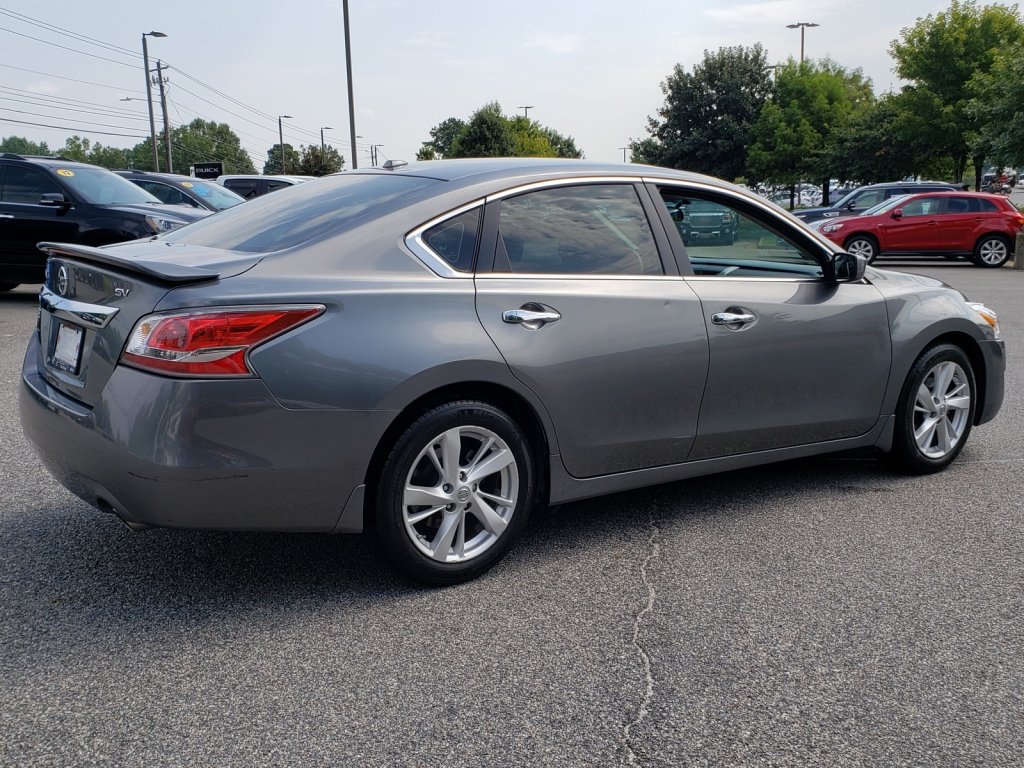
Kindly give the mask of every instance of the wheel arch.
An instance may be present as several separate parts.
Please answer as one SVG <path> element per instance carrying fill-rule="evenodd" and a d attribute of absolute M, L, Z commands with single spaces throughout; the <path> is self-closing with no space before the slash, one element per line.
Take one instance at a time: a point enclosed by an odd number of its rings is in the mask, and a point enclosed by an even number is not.
<path fill-rule="evenodd" d="M 985 358 L 977 339 L 965 331 L 954 330 L 945 332 L 931 339 L 922 345 L 910 359 L 910 364 L 901 374 L 900 392 L 913 364 L 928 350 L 944 344 L 950 344 L 961 349 L 968 358 L 971 364 L 975 380 L 975 393 L 976 401 L 974 419 L 973 423 L 977 425 L 984 410 L 988 379 L 988 372 L 986 366 Z"/>
<path fill-rule="evenodd" d="M 400 436 L 417 418 L 430 409 L 448 402 L 464 400 L 480 401 L 501 409 L 522 428 L 531 447 L 537 500 L 546 503 L 550 485 L 548 458 L 551 444 L 545 421 L 533 405 L 520 393 L 505 385 L 487 381 L 467 381 L 442 386 L 421 395 L 403 408 L 393 420 L 380 438 L 368 464 L 364 480 L 366 487 L 363 515 L 364 529 L 373 523 L 372 506 L 376 497 L 377 484 L 387 457 Z"/>
<path fill-rule="evenodd" d="M 868 231 L 856 231 L 844 237 L 843 241 L 844 247 L 852 240 L 858 237 L 869 239 L 874 243 L 876 250 L 880 250 L 880 241 L 878 236 Z"/>

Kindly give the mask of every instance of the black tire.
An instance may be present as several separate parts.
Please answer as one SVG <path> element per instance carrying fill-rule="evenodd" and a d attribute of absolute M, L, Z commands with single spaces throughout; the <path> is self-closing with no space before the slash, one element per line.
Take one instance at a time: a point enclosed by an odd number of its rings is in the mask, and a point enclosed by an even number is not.
<path fill-rule="evenodd" d="M 375 531 L 385 554 L 395 567 L 413 579 L 431 585 L 451 585 L 479 577 L 501 560 L 521 534 L 534 500 L 534 468 L 531 448 L 520 427 L 501 410 L 480 401 L 457 401 L 438 406 L 420 416 L 400 436 L 384 464 L 376 490 Z M 478 464 L 483 456 L 500 466 L 503 457 L 512 461 L 497 471 L 475 479 L 463 471 Z M 406 504 L 407 481 L 410 488 L 430 488 L 423 500 L 451 502 L 445 506 Z M 448 464 L 459 464 L 451 484 L 446 482 Z M 447 450 L 457 450 L 458 459 L 449 462 Z M 496 502 L 500 496 L 513 503 L 504 506 Z M 486 453 L 477 456 L 493 438 Z"/>
<path fill-rule="evenodd" d="M 981 237 L 975 246 L 973 260 L 975 265 L 986 268 L 995 268 L 1002 267 L 1010 258 L 1012 251 L 1012 247 L 1009 241 L 1005 236 L 997 234 L 989 234 Z"/>
<path fill-rule="evenodd" d="M 888 458 L 899 468 L 915 474 L 927 474 L 941 471 L 956 459 L 967 441 L 974 421 L 977 398 L 976 380 L 970 360 L 960 347 L 950 344 L 943 344 L 925 350 L 910 369 L 898 402 L 893 446 Z M 942 404 L 937 404 L 934 399 L 924 403 L 927 409 L 922 407 L 921 389 L 931 390 L 937 383 L 941 385 Z M 923 448 L 921 443 L 940 442 L 944 428 L 947 436 L 956 434 L 956 438 L 947 449 L 937 444 L 930 450 Z M 953 375 L 946 386 L 936 378 L 939 369 L 950 364 L 954 366 Z M 965 389 L 970 400 L 965 407 L 954 407 L 949 404 L 955 398 L 962 398 Z M 914 431 L 933 421 L 937 426 L 929 433 L 926 429 L 920 441 Z"/>
<path fill-rule="evenodd" d="M 848 238 L 844 243 L 844 248 L 849 252 L 865 256 L 869 264 L 873 263 L 877 258 L 879 254 L 879 246 L 876 240 L 872 236 L 861 234 L 856 234 Z"/>
<path fill-rule="evenodd" d="M 17 287 L 20 283 L 15 283 L 0 281 L 0 293 L 10 291 Z"/>

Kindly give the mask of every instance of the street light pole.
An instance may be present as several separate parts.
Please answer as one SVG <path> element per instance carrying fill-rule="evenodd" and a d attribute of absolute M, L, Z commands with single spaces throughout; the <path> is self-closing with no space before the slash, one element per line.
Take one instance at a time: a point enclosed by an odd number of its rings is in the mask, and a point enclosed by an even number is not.
<path fill-rule="evenodd" d="M 349 13 L 348 0 L 343 0 L 343 15 L 346 61 L 348 93 L 348 103 L 350 127 L 352 169 L 356 170 L 358 166 L 356 147 L 356 129 L 354 107 L 353 85 L 351 55 Z"/>
<path fill-rule="evenodd" d="M 329 126 L 325 126 L 320 128 L 321 142 L 321 148 L 323 154 L 326 150 L 325 144 L 324 133 L 325 130 L 333 130 L 333 128 Z"/>
<path fill-rule="evenodd" d="M 620 148 L 623 152 L 623 163 L 627 162 L 627 154 L 628 147 L 620 147 Z"/>
<path fill-rule="evenodd" d="M 142 43 L 144 58 L 144 65 L 147 99 L 149 114 L 150 131 L 153 165 L 153 170 L 159 173 L 159 162 L 154 115 L 152 97 L 152 85 L 150 77 L 150 72 L 148 54 L 148 47 L 146 38 L 149 36 L 158 37 L 166 37 L 165 33 L 154 31 L 142 34 Z"/>
<path fill-rule="evenodd" d="M 530 109 L 534 108 L 534 105 L 521 105 L 516 108 L 519 108 L 524 109 L 524 117 L 528 119 L 528 113 Z"/>
<path fill-rule="evenodd" d="M 286 115 L 278 115 L 279 129 L 279 141 L 281 164 L 281 171 L 282 175 L 287 174 L 285 152 L 283 138 L 283 128 L 282 119 L 292 119 L 292 116 Z"/>
<path fill-rule="evenodd" d="M 819 24 L 810 22 L 800 22 L 786 25 L 786 28 L 793 29 L 799 28 L 801 32 L 801 44 L 800 63 L 803 64 L 804 60 L 804 53 L 805 49 L 804 45 L 805 39 L 805 29 L 809 27 L 816 27 L 820 26 Z"/>

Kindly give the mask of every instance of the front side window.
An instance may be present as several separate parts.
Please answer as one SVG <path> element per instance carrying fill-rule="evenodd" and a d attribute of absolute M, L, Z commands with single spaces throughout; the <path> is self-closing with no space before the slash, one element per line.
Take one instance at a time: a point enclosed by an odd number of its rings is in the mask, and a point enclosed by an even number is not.
<path fill-rule="evenodd" d="M 857 196 L 854 200 L 855 204 L 854 209 L 859 210 L 863 210 L 874 206 L 883 201 L 886 197 L 886 193 L 882 190 L 869 190 Z"/>
<path fill-rule="evenodd" d="M 790 239 L 782 222 L 773 227 L 727 200 L 677 188 L 665 187 L 660 190 L 662 199 L 686 248 L 687 256 L 696 276 L 796 278 L 820 277 L 822 272 L 819 260 Z"/>
<path fill-rule="evenodd" d="M 3 184 L 0 190 L 0 201 L 9 203 L 32 204 L 39 204 L 42 195 L 49 193 L 58 193 L 62 191 L 59 185 L 46 174 L 33 168 L 11 165 L 3 168 Z"/>
<path fill-rule="evenodd" d="M 500 202 L 498 249 L 494 271 L 528 274 L 595 275 L 662 275 L 663 270 L 649 223 L 635 188 L 628 184 L 593 184 L 538 190 L 507 198 Z"/>
<path fill-rule="evenodd" d="M 941 200 L 936 198 L 924 198 L 914 199 L 900 206 L 904 217 L 912 217 L 934 215 L 938 213 L 941 205 Z"/>
<path fill-rule="evenodd" d="M 197 205 L 178 190 L 165 184 L 147 181 L 143 181 L 140 186 L 165 204 L 184 205 L 189 205 L 195 207 Z"/>

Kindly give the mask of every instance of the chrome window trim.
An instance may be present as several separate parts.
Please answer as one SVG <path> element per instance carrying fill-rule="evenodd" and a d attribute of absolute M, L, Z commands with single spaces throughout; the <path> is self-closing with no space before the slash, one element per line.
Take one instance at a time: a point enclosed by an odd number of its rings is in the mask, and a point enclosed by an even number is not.
<path fill-rule="evenodd" d="M 441 277 L 448 278 L 473 279 L 474 271 L 464 272 L 457 270 L 428 246 L 423 239 L 425 231 L 437 225 L 477 208 L 482 209 L 485 203 L 485 199 L 479 199 L 433 218 L 408 233 L 404 239 L 404 243 L 410 252 L 434 273 Z"/>
<path fill-rule="evenodd" d="M 487 195 L 485 199 L 488 203 L 527 192 L 541 189 L 564 186 L 579 186 L 595 184 L 604 184 L 611 183 L 634 186 L 643 180 L 638 176 L 581 176 L 579 177 L 563 177 L 531 182 Z"/>
<path fill-rule="evenodd" d="M 621 280 L 638 281 L 680 281 L 680 275 L 641 275 L 631 274 L 627 275 L 578 273 L 526 273 L 504 272 L 489 272 L 475 275 L 477 279 L 483 280 L 496 279 L 532 279 L 539 280 L 543 279 L 562 280 Z"/>
<path fill-rule="evenodd" d="M 763 282 L 768 281 L 773 282 L 796 283 L 817 283 L 821 281 L 822 277 L 793 278 L 749 276 L 732 276 L 728 275 L 724 276 L 708 275 L 694 275 L 682 277 L 687 281 L 750 281 Z"/>

